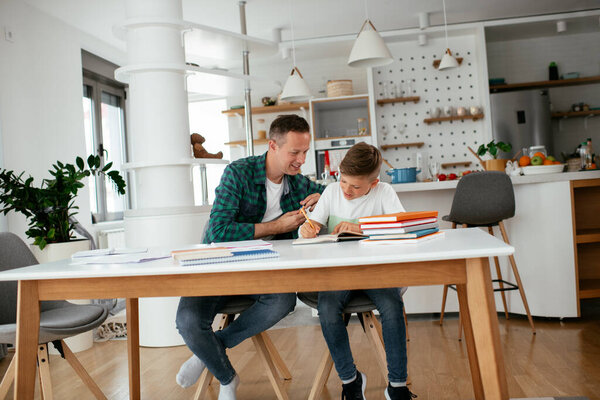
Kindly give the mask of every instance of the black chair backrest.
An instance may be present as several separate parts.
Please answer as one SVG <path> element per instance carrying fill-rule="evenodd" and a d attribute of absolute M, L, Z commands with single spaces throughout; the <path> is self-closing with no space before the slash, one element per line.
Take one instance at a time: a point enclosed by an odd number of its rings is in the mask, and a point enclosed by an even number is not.
<path fill-rule="evenodd" d="M 7 232 L 0 232 L 0 271 L 4 271 L 27 266 L 38 264 L 37 260 L 29 248 L 17 235 Z M 8 282 L 2 281 L 0 284 L 0 324 L 15 323 L 16 319 L 17 301 L 17 282 Z"/>
<path fill-rule="evenodd" d="M 459 224 L 478 225 L 490 225 L 509 218 L 513 217 L 515 213 L 515 200 L 512 182 L 507 174 L 497 171 L 485 171 L 464 175 L 458 183 L 453 200 L 450 214 L 448 220 Z"/>

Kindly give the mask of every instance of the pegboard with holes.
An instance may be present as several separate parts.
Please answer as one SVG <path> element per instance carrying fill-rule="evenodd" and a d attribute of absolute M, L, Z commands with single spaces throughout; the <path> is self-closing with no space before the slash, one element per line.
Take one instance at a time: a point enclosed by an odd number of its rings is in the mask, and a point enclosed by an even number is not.
<path fill-rule="evenodd" d="M 463 58 L 462 64 L 456 68 L 440 71 L 433 66 L 433 60 L 440 59 L 443 52 L 444 44 L 442 40 L 430 41 L 429 46 L 419 47 L 415 42 L 389 43 L 389 48 L 394 58 L 394 63 L 373 70 L 373 93 L 376 100 L 394 97 L 420 96 L 420 102 L 376 104 L 376 126 L 379 147 L 401 143 L 425 143 L 422 147 L 404 146 L 382 150 L 383 155 L 394 167 L 400 168 L 416 166 L 415 153 L 419 152 L 427 158 L 428 162 L 435 161 L 442 164 L 472 161 L 470 166 L 452 166 L 443 170 L 444 173 L 456 173 L 469 169 L 480 169 L 479 165 L 467 148 L 468 145 L 475 150 L 484 140 L 484 124 L 482 120 L 473 121 L 469 119 L 439 122 L 425 124 L 424 119 L 434 117 L 434 108 L 440 108 L 440 116 L 445 116 L 446 107 L 451 106 L 455 116 L 459 107 L 464 107 L 468 115 L 472 106 L 479 107 L 487 119 L 487 110 L 483 109 L 483 103 L 477 74 L 475 38 L 471 36 L 453 37 L 450 46 L 454 55 Z"/>

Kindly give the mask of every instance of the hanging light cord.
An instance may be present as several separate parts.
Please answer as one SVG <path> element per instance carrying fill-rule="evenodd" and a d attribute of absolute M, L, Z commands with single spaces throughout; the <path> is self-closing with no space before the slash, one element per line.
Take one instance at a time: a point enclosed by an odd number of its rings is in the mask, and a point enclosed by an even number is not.
<path fill-rule="evenodd" d="M 367 0 L 364 0 L 364 4 L 365 10 L 366 19 L 369 20 L 369 15 L 368 11 Z"/>
<path fill-rule="evenodd" d="M 293 20 L 292 5 L 292 1 L 290 0 L 288 1 L 289 5 L 289 11 L 291 28 L 292 48 L 293 66 L 296 67 L 296 63 L 295 44 L 294 27 Z"/>
<path fill-rule="evenodd" d="M 446 44 L 446 48 L 449 49 L 448 41 L 447 24 L 446 13 L 445 0 L 441 0 L 443 1 L 443 8 L 444 20 L 445 36 Z"/>

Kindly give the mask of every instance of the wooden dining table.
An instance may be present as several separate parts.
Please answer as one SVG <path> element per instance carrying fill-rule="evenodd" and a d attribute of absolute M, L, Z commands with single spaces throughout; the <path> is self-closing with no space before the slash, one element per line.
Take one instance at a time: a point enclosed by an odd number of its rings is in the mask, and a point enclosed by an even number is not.
<path fill-rule="evenodd" d="M 494 256 L 507 256 L 514 253 L 514 248 L 477 228 L 444 231 L 444 237 L 417 244 L 383 245 L 368 245 L 358 242 L 331 243 L 297 246 L 286 240 L 273 242 L 273 248 L 280 256 L 273 259 L 189 266 L 180 266 L 170 258 L 136 263 L 74 264 L 70 259 L 0 272 L 0 281 L 18 281 L 17 337 L 14 399 L 33 399 L 36 376 L 36 350 L 38 342 L 40 314 L 40 301 L 68 299 L 126 298 L 127 314 L 129 378 L 129 399 L 141 399 L 138 299 L 148 297 L 234 295 L 379 288 L 411 286 L 456 284 L 475 398 L 479 400 L 509 400 L 508 391 L 488 259 Z"/>

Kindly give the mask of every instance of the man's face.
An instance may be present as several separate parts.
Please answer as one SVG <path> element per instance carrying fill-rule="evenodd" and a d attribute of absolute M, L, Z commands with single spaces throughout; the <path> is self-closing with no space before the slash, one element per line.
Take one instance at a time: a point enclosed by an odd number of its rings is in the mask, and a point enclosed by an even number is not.
<path fill-rule="evenodd" d="M 358 198 L 367 194 L 379 181 L 379 179 L 366 176 L 352 176 L 341 174 L 340 177 L 340 185 L 345 199 L 350 200 Z"/>
<path fill-rule="evenodd" d="M 279 141 L 284 143 L 276 144 L 278 143 L 272 140 L 269 142 L 269 146 L 275 156 L 274 159 L 279 170 L 283 173 L 289 175 L 295 175 L 301 172 L 301 167 L 305 162 L 307 153 L 310 146 L 310 132 L 300 132 L 290 131 Z"/>

